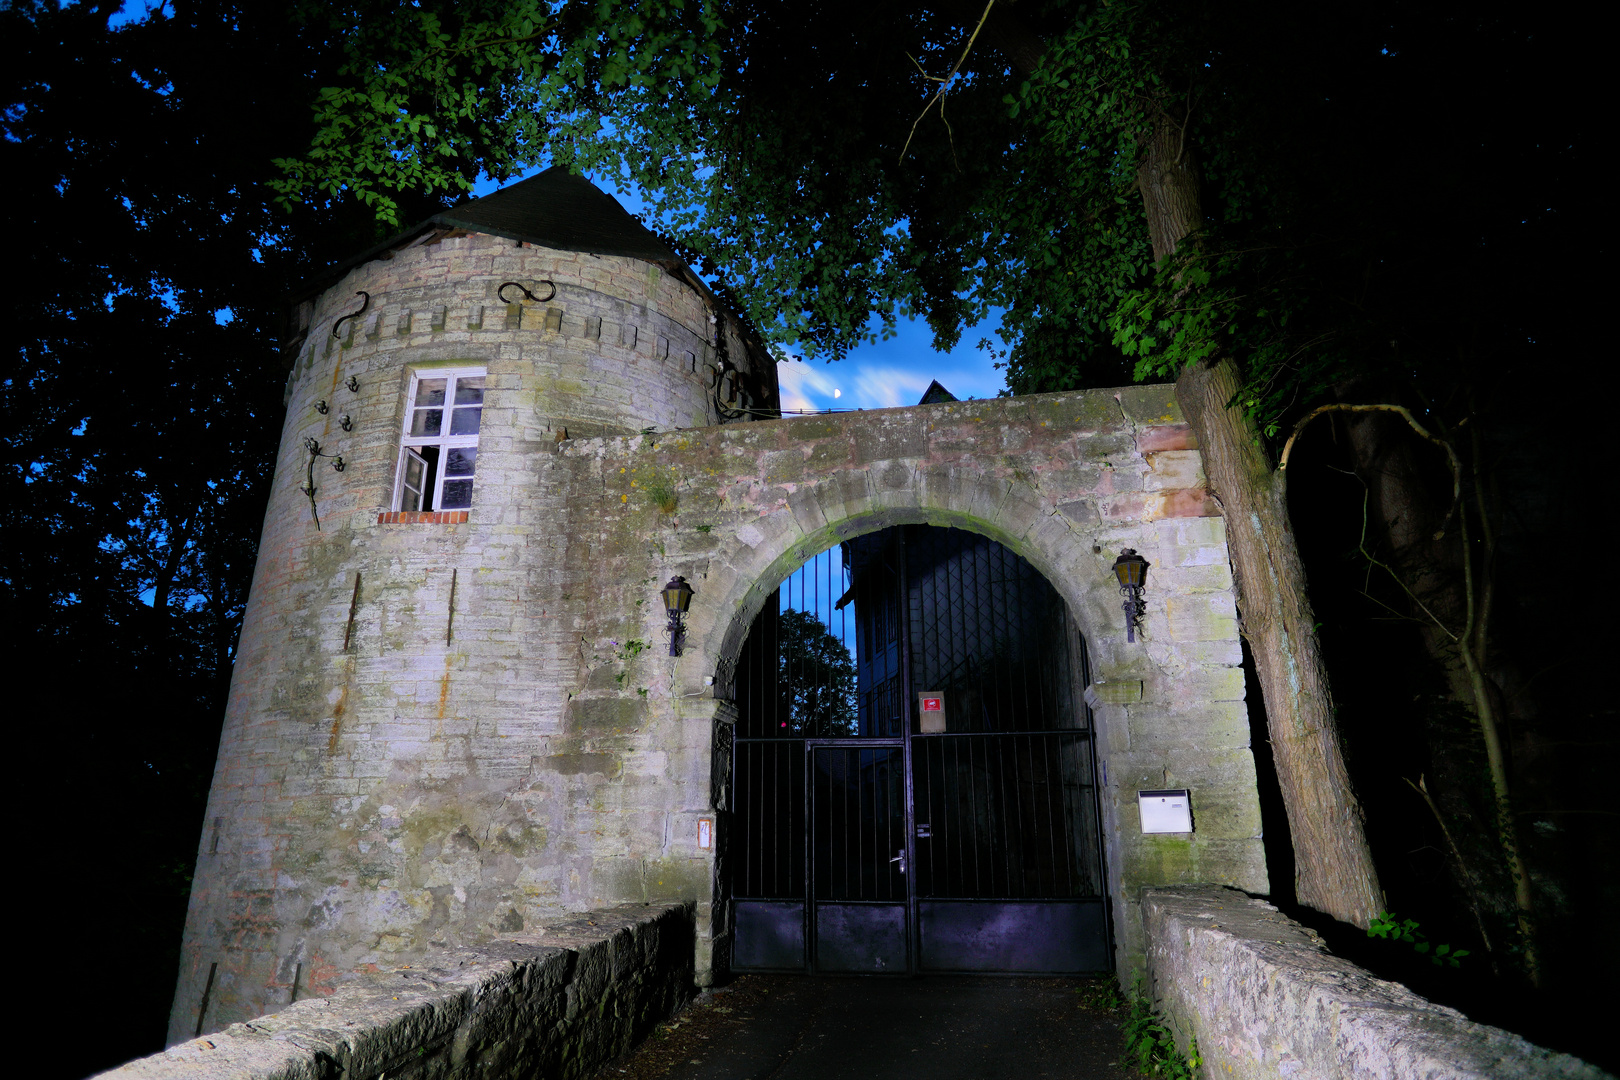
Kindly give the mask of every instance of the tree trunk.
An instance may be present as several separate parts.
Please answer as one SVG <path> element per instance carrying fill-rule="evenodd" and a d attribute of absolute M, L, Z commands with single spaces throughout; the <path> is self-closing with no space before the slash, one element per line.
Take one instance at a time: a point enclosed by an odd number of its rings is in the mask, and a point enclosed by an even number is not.
<path fill-rule="evenodd" d="M 1519 830 L 1510 795 L 1508 752 L 1501 737 L 1501 722 L 1508 700 L 1486 673 L 1494 580 L 1495 539 L 1478 425 L 1470 427 L 1474 506 L 1482 535 L 1477 557 L 1470 536 L 1470 507 L 1465 503 L 1455 508 L 1460 544 L 1438 533 L 1444 520 L 1419 472 L 1405 428 L 1396 429 L 1385 416 L 1351 416 L 1347 428 L 1358 474 L 1368 484 L 1375 515 L 1392 550 L 1390 558 L 1410 596 L 1412 617 L 1420 625 L 1426 650 L 1447 675 L 1451 699 L 1472 710 L 1487 754 L 1497 839 L 1512 882 L 1524 967 L 1533 985 L 1540 985 L 1539 956 L 1531 883 L 1522 858 Z M 1464 866 L 1458 883 L 1472 897 L 1479 887 Z M 1452 771 L 1450 762 L 1439 762 L 1443 773 Z"/>
<path fill-rule="evenodd" d="M 1364 929 L 1385 905 L 1344 761 L 1302 566 L 1288 518 L 1283 484 L 1265 456 L 1255 424 L 1239 409 L 1227 407 L 1241 383 L 1230 359 L 1186 372 L 1177 382 L 1177 398 L 1199 441 L 1207 474 L 1223 507 L 1245 634 L 1250 640 L 1267 712 L 1273 755 L 1293 837 L 1298 901 Z M 1174 253 L 1182 240 L 1202 228 L 1201 183 L 1181 122 L 1160 109 L 1137 175 L 1156 261 Z M 999 7 L 986 25 L 987 39 L 1027 75 L 1037 66 L 1045 47 L 1011 8 Z"/>
<path fill-rule="evenodd" d="M 1157 119 L 1137 173 L 1137 186 L 1143 198 L 1155 260 L 1160 261 L 1177 251 L 1182 240 L 1202 228 L 1201 183 L 1185 140 L 1183 125 L 1162 112 Z"/>
<path fill-rule="evenodd" d="M 1451 700 L 1472 707 L 1472 685 L 1455 637 L 1434 620 L 1459 630 L 1467 618 L 1460 557 L 1449 538 L 1436 539 L 1450 496 L 1449 486 L 1441 496 L 1425 483 L 1410 429 L 1399 418 L 1379 413 L 1345 414 L 1343 421 L 1356 475 L 1368 486 L 1370 523 L 1388 546 L 1390 561 L 1413 596 L 1410 613 L 1416 622 L 1425 650 L 1445 675 Z M 1422 451 L 1440 460 L 1433 447 L 1422 447 Z M 1388 394 L 1373 400 L 1390 400 Z"/>
<path fill-rule="evenodd" d="M 1283 480 L 1272 468 L 1254 426 L 1239 409 L 1227 407 L 1242 383 L 1231 359 L 1189 370 L 1177 381 L 1177 398 L 1197 437 L 1211 487 L 1222 506 L 1240 608 L 1242 630 L 1252 649 L 1268 719 L 1268 734 L 1293 841 L 1298 902 L 1363 928 L 1385 907 L 1363 826 L 1363 817 L 1342 756 L 1330 689 L 1307 593 L 1305 575 L 1289 522 Z"/>
<path fill-rule="evenodd" d="M 1177 380 L 1177 398 L 1195 433 L 1213 492 L 1222 506 L 1240 608 L 1242 630 L 1251 645 L 1268 717 L 1268 733 L 1294 844 L 1297 900 L 1336 918 L 1364 928 L 1385 905 L 1343 755 L 1302 564 L 1289 522 L 1283 479 L 1271 466 L 1253 421 L 1239 408 L 1229 407 L 1243 382 L 1231 358 L 1189 370 Z M 1137 175 L 1157 261 L 1166 257 L 1202 224 L 1200 181 L 1185 145 L 1181 123 L 1161 111 Z"/>

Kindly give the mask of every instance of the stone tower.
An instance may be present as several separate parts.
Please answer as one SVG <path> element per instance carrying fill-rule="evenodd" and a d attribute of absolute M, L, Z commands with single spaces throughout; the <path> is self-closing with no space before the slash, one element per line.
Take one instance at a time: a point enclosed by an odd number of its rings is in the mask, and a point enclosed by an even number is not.
<path fill-rule="evenodd" d="M 583 710 L 582 649 L 641 649 L 641 638 L 585 643 L 571 614 L 593 594 L 590 550 L 563 525 L 563 496 L 545 477 L 566 440 L 690 429 L 767 415 L 778 404 L 774 364 L 748 328 L 658 239 L 585 180 L 555 169 L 432 218 L 334 271 L 298 309 L 282 438 L 203 831 L 169 1033 L 172 1043 L 325 991 L 342 972 L 407 964 L 424 950 L 518 930 L 541 915 L 651 897 L 705 895 L 713 864 L 693 852 L 671 854 L 669 815 L 708 807 L 708 723 L 608 762 L 592 739 L 624 739 L 623 710 Z M 641 483 L 655 503 L 674 496 L 654 470 Z"/>

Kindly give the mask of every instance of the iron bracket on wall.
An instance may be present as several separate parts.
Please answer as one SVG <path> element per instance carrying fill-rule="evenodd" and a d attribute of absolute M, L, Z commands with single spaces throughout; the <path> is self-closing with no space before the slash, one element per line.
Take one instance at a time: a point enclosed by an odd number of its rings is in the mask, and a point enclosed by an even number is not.
<path fill-rule="evenodd" d="M 333 471 L 344 472 L 346 465 L 341 455 L 324 454 L 318 441 L 312 437 L 306 437 L 305 446 L 309 453 L 306 471 L 306 486 L 300 489 L 309 500 L 313 519 L 319 532 L 321 528 L 315 496 L 318 489 L 314 486 L 313 469 L 316 459 L 324 457 L 331 459 Z"/>
<path fill-rule="evenodd" d="M 340 329 L 343 323 L 351 319 L 357 318 L 364 314 L 369 308 L 370 296 L 368 292 L 361 290 L 355 294 L 363 298 L 363 303 L 359 310 L 341 317 L 333 324 L 332 335 L 334 339 L 340 338 Z"/>
<path fill-rule="evenodd" d="M 503 303 L 512 303 L 504 298 L 504 290 L 509 287 L 517 287 L 528 301 L 539 303 L 548 301 L 554 298 L 557 292 L 555 283 L 549 280 L 543 280 L 537 283 L 548 286 L 550 291 L 546 297 L 537 296 L 522 284 L 515 281 L 504 282 L 497 288 L 497 298 Z"/>

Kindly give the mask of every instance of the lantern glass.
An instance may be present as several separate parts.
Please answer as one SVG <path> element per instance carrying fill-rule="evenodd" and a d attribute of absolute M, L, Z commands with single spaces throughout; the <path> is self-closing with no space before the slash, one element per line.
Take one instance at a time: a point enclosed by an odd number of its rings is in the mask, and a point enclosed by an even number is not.
<path fill-rule="evenodd" d="M 1140 588 L 1143 583 L 1148 562 L 1133 549 L 1127 548 L 1118 557 L 1112 567 L 1122 588 Z"/>
<path fill-rule="evenodd" d="M 666 611 L 670 613 L 684 613 L 688 611 L 693 591 L 683 576 L 677 576 L 669 581 L 662 590 Z"/>

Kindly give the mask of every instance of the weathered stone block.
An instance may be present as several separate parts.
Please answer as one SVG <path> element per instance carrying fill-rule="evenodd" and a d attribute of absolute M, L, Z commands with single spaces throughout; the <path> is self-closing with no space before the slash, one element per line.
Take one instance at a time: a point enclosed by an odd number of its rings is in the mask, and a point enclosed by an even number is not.
<path fill-rule="evenodd" d="M 1124 711 L 1130 726 L 1132 746 L 1146 747 L 1218 749 L 1247 748 L 1250 744 L 1250 723 L 1245 703 L 1240 701 L 1208 702 L 1193 708 L 1169 709 L 1157 704 L 1130 705 Z"/>
<path fill-rule="evenodd" d="M 1168 597 L 1165 605 L 1170 637 L 1177 641 L 1214 641 L 1235 639 L 1237 635 L 1236 610 L 1231 592 L 1216 592 Z"/>
<path fill-rule="evenodd" d="M 1085 689 L 1085 698 L 1088 704 L 1094 708 L 1106 704 L 1116 705 L 1140 702 L 1143 696 L 1143 684 L 1141 680 L 1114 680 L 1116 681 L 1092 683 Z"/>
<path fill-rule="evenodd" d="M 1150 385 L 1120 388 L 1111 392 L 1118 399 L 1121 410 L 1137 425 L 1167 426 L 1183 423 L 1183 418 L 1172 387 L 1160 385 Z"/>
<path fill-rule="evenodd" d="M 567 710 L 567 723 L 570 730 L 585 735 L 628 734 L 640 729 L 646 721 L 647 706 L 645 701 L 635 696 L 611 697 L 579 696 L 570 701 Z"/>
<path fill-rule="evenodd" d="M 1180 673 L 1173 677 L 1161 677 L 1148 681 L 1144 691 L 1144 699 L 1196 707 L 1211 701 L 1240 701 L 1245 699 L 1245 677 L 1240 667 L 1210 668 Z"/>
<path fill-rule="evenodd" d="M 1144 479 L 1144 489 L 1151 491 L 1164 491 L 1182 489 L 1202 488 L 1206 482 L 1203 470 L 1201 455 L 1195 449 L 1153 451 L 1144 454 L 1150 469 Z"/>

